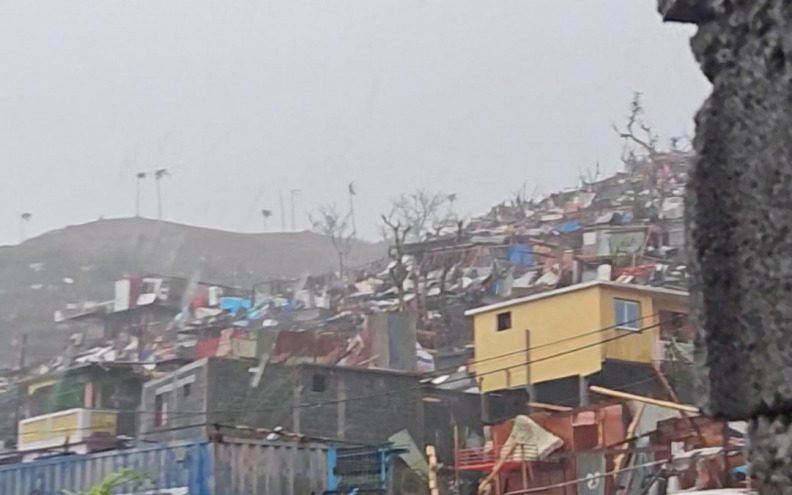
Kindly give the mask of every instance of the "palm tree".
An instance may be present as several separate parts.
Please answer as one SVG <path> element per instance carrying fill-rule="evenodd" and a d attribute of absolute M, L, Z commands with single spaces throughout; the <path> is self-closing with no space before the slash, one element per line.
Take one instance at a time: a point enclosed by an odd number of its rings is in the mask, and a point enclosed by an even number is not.
<path fill-rule="evenodd" d="M 140 216 L 140 189 L 141 181 L 146 178 L 147 173 L 143 172 L 139 172 L 136 176 L 137 180 L 136 183 L 136 212 L 135 216 L 138 217 Z"/>
<path fill-rule="evenodd" d="M 25 235 L 25 227 L 30 221 L 32 217 L 32 213 L 21 213 L 20 220 L 20 243 L 24 241 L 26 236 Z"/>
<path fill-rule="evenodd" d="M 263 218 L 264 228 L 265 232 L 267 229 L 267 224 L 268 220 L 272 215 L 273 214 L 271 210 L 266 209 L 262 209 L 261 212 Z"/>
<path fill-rule="evenodd" d="M 165 177 L 170 175 L 167 169 L 162 168 L 155 171 L 155 176 L 157 196 L 158 210 L 158 219 L 162 221 L 162 203 L 160 183 L 161 179 Z"/>

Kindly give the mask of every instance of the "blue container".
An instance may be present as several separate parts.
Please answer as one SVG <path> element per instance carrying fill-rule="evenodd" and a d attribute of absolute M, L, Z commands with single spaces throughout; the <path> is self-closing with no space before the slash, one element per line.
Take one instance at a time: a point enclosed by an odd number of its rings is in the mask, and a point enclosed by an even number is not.
<path fill-rule="evenodd" d="M 327 451 L 324 446 L 239 439 L 227 439 L 218 443 L 202 440 L 152 444 L 142 444 L 137 448 L 85 455 L 67 455 L 0 467 L 0 495 L 61 495 L 68 492 L 83 492 L 102 482 L 107 475 L 128 468 L 143 473 L 147 479 L 145 485 L 118 487 L 117 494 L 174 495 L 301 495 L 307 493 L 321 493 L 327 486 Z"/>

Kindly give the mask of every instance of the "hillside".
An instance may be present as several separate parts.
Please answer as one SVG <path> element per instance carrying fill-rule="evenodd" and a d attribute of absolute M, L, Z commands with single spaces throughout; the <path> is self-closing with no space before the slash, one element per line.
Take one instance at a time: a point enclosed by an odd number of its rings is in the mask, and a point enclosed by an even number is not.
<path fill-rule="evenodd" d="M 31 357 L 58 352 L 67 337 L 54 331 L 53 312 L 69 304 L 89 300 L 99 301 L 111 299 L 114 281 L 123 276 L 149 273 L 187 277 L 197 272 L 201 280 L 230 286 L 249 287 L 254 283 L 273 277 L 297 277 L 309 272 L 320 273 L 336 268 L 336 255 L 328 238 L 311 232 L 242 234 L 145 219 L 126 219 L 103 220 L 50 232 L 15 246 L 0 247 L 0 336 L 6 344 L 0 348 L 0 364 L 5 364 L 13 354 L 11 343 L 13 338 L 27 332 L 30 336 Z M 359 242 L 354 245 L 351 260 L 352 264 L 360 264 L 380 259 L 386 252 L 382 245 Z"/>

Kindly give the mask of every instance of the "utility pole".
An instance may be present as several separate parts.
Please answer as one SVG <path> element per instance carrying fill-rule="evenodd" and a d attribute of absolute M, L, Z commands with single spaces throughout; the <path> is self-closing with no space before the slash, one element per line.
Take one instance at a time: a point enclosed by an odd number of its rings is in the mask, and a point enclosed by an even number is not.
<path fill-rule="evenodd" d="M 135 216 L 140 218 L 140 202 L 141 184 L 141 180 L 146 178 L 146 172 L 138 172 L 136 178 L 136 201 Z"/>
<path fill-rule="evenodd" d="M 284 232 L 286 231 L 286 222 L 285 217 L 286 215 L 284 206 L 284 202 L 283 191 L 281 190 L 279 191 L 280 201 L 281 223 L 281 231 Z"/>
<path fill-rule="evenodd" d="M 162 199 L 161 194 L 160 181 L 166 176 L 170 175 L 167 169 L 158 169 L 155 173 L 156 189 L 157 194 L 158 216 L 158 220 L 162 220 Z"/>
<path fill-rule="evenodd" d="M 356 237 L 356 224 L 354 208 L 354 198 L 357 194 L 356 189 L 354 182 L 351 182 L 348 187 L 350 215 L 352 224 L 352 235 Z"/>
<path fill-rule="evenodd" d="M 296 221 L 295 202 L 295 198 L 301 191 L 297 189 L 292 189 L 290 193 L 291 211 L 291 230 L 296 232 Z"/>

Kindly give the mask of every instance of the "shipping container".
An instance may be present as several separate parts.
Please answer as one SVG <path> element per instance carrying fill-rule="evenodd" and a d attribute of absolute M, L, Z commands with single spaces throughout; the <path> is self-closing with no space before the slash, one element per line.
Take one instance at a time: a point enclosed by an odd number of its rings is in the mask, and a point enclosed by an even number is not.
<path fill-rule="evenodd" d="M 0 495 L 60 495 L 64 493 L 84 491 L 98 484 L 109 474 L 128 468 L 141 472 L 147 477 L 144 485 L 120 487 L 116 493 L 134 495 L 154 494 L 162 495 L 301 495 L 313 493 L 320 494 L 325 488 L 328 477 L 327 447 L 319 445 L 269 442 L 226 438 L 221 442 L 198 441 L 143 445 L 136 448 L 86 455 L 67 455 L 0 467 Z"/>

